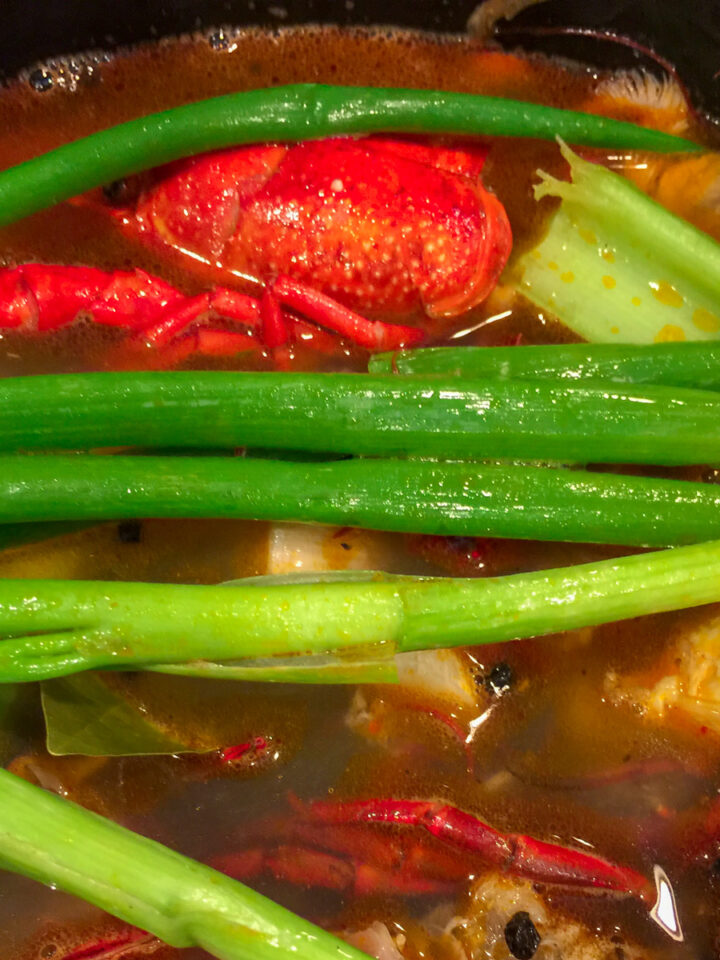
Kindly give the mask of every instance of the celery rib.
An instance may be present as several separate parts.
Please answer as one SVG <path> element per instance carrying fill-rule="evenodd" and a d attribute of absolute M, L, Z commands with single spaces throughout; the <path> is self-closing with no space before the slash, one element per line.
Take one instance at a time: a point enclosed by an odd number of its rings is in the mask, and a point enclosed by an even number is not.
<path fill-rule="evenodd" d="M 641 344 L 689 340 L 717 340 L 720 335 L 720 244 L 649 197 L 619 174 L 583 160 L 562 144 L 563 154 L 570 165 L 572 182 L 561 181 L 541 172 L 542 182 L 535 189 L 536 198 L 561 197 L 561 204 L 551 218 L 546 235 L 535 248 L 522 256 L 514 268 L 515 287 L 541 309 L 552 312 L 583 338 L 591 341 Z"/>

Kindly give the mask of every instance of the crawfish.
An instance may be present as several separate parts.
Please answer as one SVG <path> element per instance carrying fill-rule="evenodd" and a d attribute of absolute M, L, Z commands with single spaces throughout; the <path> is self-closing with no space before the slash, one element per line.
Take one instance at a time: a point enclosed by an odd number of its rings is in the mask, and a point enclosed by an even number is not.
<path fill-rule="evenodd" d="M 126 227 L 154 245 L 168 246 L 236 275 L 264 280 L 287 274 L 299 283 L 329 295 L 351 309 L 398 319 L 421 309 L 432 319 L 457 316 L 483 300 L 493 289 L 510 250 L 510 230 L 505 212 L 498 199 L 481 185 L 479 175 L 486 151 L 460 151 L 380 138 L 357 140 L 337 138 L 285 146 L 244 147 L 206 155 L 168 167 L 158 182 L 140 194 L 133 211 L 119 211 Z"/>
<path fill-rule="evenodd" d="M 398 322 L 421 315 L 432 322 L 460 315 L 482 301 L 494 287 L 511 250 L 511 232 L 505 211 L 497 198 L 483 187 L 479 175 L 486 151 L 478 148 L 459 150 L 379 137 L 244 147 L 210 153 L 153 171 L 132 204 L 125 203 L 122 189 L 113 191 L 112 215 L 123 231 L 158 250 L 180 254 L 184 267 L 210 281 L 223 283 L 196 297 L 186 297 L 160 279 L 141 272 L 104 274 L 92 269 L 28 264 L 0 273 L 0 327 L 48 333 L 84 315 L 97 322 L 126 328 L 135 340 L 163 350 L 171 345 L 169 364 L 190 353 L 233 354 L 243 350 L 291 348 L 298 340 L 325 351 L 338 348 L 322 334 L 328 331 L 363 349 L 376 350 L 416 345 L 426 337 L 422 328 Z M 265 285 L 259 301 L 235 289 L 239 281 Z M 97 194 L 80 201 L 97 203 Z M 178 357 L 177 342 L 187 340 Z"/>
<path fill-rule="evenodd" d="M 274 297 L 269 305 L 230 288 L 217 287 L 204 294 L 188 297 L 161 279 L 141 270 L 106 272 L 95 268 L 36 264 L 26 264 L 0 271 L 0 328 L 25 334 L 48 335 L 83 317 L 95 323 L 123 329 L 129 334 L 124 348 L 109 357 L 110 366 L 133 358 L 132 347 L 143 350 L 149 347 L 160 352 L 162 366 L 175 365 L 189 355 L 225 356 L 293 343 L 304 343 L 321 352 L 333 352 L 337 347 L 328 334 L 295 317 L 280 315 Z M 278 278 L 276 296 L 303 299 L 306 315 L 322 318 L 324 326 L 368 349 L 391 349 L 418 342 L 417 332 L 412 328 L 365 320 L 315 292 L 298 291 L 290 278 Z M 241 330 L 228 328 L 227 321 L 240 325 Z M 277 328 L 282 323 L 282 336 L 277 338 Z"/>
<path fill-rule="evenodd" d="M 319 886 L 358 895 L 403 893 L 412 896 L 453 892 L 475 870 L 493 870 L 543 883 L 611 892 L 651 900 L 654 887 L 645 876 L 630 867 L 614 864 L 601 857 L 522 834 L 503 834 L 475 816 L 443 801 L 377 798 L 336 802 L 318 800 L 305 805 L 294 800 L 295 816 L 291 823 L 268 825 L 268 841 L 219 858 L 214 866 L 242 880 L 265 874 L 294 883 Z M 390 834 L 374 829 L 378 824 L 398 828 Z"/>

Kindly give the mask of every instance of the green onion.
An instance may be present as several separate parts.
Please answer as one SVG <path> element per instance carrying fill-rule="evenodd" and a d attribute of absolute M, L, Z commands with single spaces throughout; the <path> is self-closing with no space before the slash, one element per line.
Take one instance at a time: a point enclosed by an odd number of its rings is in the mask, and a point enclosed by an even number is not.
<path fill-rule="evenodd" d="M 368 960 L 365 954 L 223 874 L 27 782 L 4 770 L 0 770 L 0 866 L 77 896 L 135 926 L 148 931 L 172 947 L 198 947 L 223 960 L 269 960 L 292 957 L 296 960 Z"/>
<path fill-rule="evenodd" d="M 0 380 L 0 450 L 134 446 L 153 447 L 265 447 L 365 455 L 438 457 L 452 459 L 503 459 L 680 464 L 720 462 L 720 398 L 716 393 L 658 386 L 627 387 L 598 383 L 560 384 L 547 381 L 477 381 L 454 378 L 336 374 L 152 372 L 55 375 Z"/>
<path fill-rule="evenodd" d="M 354 650 L 350 656 L 339 654 L 281 657 L 275 656 L 262 659 L 219 662 L 201 660 L 180 664 L 164 664 L 146 667 L 147 671 L 209 679 L 301 684 L 358 684 L 399 683 L 399 675 L 392 650 L 370 646 L 366 652 L 361 649 Z"/>
<path fill-rule="evenodd" d="M 66 145 L 0 173 L 0 225 L 7 224 L 97 186 L 179 158 L 233 145 L 271 141 L 285 142 L 345 134 L 393 132 L 549 138 L 561 136 L 569 142 L 593 146 L 658 151 L 692 151 L 701 149 L 697 144 L 666 133 L 607 118 L 502 98 L 429 90 L 349 87 L 300 84 L 231 94 L 172 109 L 125 123 Z"/>
<path fill-rule="evenodd" d="M 713 390 L 720 390 L 720 342 L 687 342 L 636 346 L 624 344 L 571 344 L 498 347 L 440 347 L 382 353 L 372 357 L 369 363 L 370 373 L 424 374 L 450 374 L 460 377 L 478 379 L 548 379 L 572 381 L 594 379 L 618 383 L 655 384 Z"/>
<path fill-rule="evenodd" d="M 276 656 L 284 658 L 321 654 L 343 651 L 351 656 L 355 650 L 365 659 L 374 649 L 378 660 L 395 651 L 389 646 L 402 611 L 392 583 L 319 583 L 307 585 L 258 586 L 251 581 L 237 586 L 181 586 L 163 584 L 62 581 L 0 580 L 0 636 L 13 637 L 0 643 L 0 681 L 6 682 L 12 674 L 28 680 L 47 679 L 88 669 L 107 668 L 123 669 L 200 661 L 218 662 L 237 661 L 241 668 L 246 662 Z M 362 624 L 362 630 L 349 631 L 347 621 Z M 203 663 L 198 673 L 206 675 Z M 30 630 L 34 636 L 20 636 Z"/>
<path fill-rule="evenodd" d="M 637 344 L 685 340 L 717 340 L 720 336 L 720 244 L 650 198 L 623 177 L 599 165 L 585 162 L 562 144 L 563 154 L 570 164 L 572 183 L 561 181 L 542 173 L 543 182 L 535 188 L 536 197 L 561 197 L 562 203 L 551 219 L 546 236 L 515 265 L 516 288 L 543 310 L 550 311 L 586 340 Z"/>
<path fill-rule="evenodd" d="M 318 523 L 415 533 L 666 546 L 697 542 L 720 536 L 720 488 L 711 484 L 532 466 L 410 460 L 356 459 L 323 463 L 308 463 L 237 458 L 22 455 L 0 457 L 0 534 L 3 522 L 62 520 L 95 521 L 151 517 L 227 518 Z"/>
<path fill-rule="evenodd" d="M 0 682 L 30 681 L 99 668 L 134 669 L 198 661 L 240 661 L 244 658 L 319 654 L 375 648 L 398 652 L 502 642 L 720 601 L 720 541 L 547 571 L 489 579 L 455 580 L 400 579 L 265 586 L 243 585 L 217 587 L 140 583 L 26 580 L 0 580 L 0 668 Z"/>

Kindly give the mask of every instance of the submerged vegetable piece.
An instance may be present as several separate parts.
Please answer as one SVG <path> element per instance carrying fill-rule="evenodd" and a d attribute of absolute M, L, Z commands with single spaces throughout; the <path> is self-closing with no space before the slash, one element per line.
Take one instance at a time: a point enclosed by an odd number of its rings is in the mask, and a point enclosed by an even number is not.
<path fill-rule="evenodd" d="M 720 244 L 652 200 L 619 174 L 583 160 L 562 144 L 563 154 L 571 167 L 572 184 L 543 174 L 543 182 L 535 188 L 536 198 L 561 197 L 561 202 L 542 241 L 516 263 L 517 289 L 543 310 L 548 310 L 586 340 L 602 342 L 652 343 L 717 339 L 720 328 Z"/>
<path fill-rule="evenodd" d="M 703 154 L 645 155 L 637 162 L 632 161 L 622 165 L 621 173 L 668 209 L 720 241 L 720 209 L 717 203 L 718 184 L 720 180 L 720 153 L 709 151 Z M 633 71 L 612 74 L 596 88 L 587 107 L 591 112 L 606 112 L 619 119 L 628 120 L 678 135 L 687 134 L 697 116 L 677 76 L 659 78 L 646 71 Z"/>
<path fill-rule="evenodd" d="M 185 673 L 193 672 L 194 661 L 241 660 L 248 658 L 378 650 L 380 658 L 390 650 L 398 652 L 498 642 L 720 601 L 720 542 L 712 543 L 536 573 L 520 574 L 485 580 L 425 580 L 407 577 L 386 581 L 317 583 L 270 586 L 236 585 L 231 588 L 138 583 L 18 580 L 0 580 L 0 634 L 7 638 L 0 643 L 0 682 L 46 679 L 88 669 L 171 668 L 183 663 Z M 197 672 L 207 674 L 203 661 Z"/>
<path fill-rule="evenodd" d="M 592 95 L 586 105 L 590 112 L 606 115 L 681 136 L 688 133 L 692 126 L 695 108 L 688 99 L 688 92 L 671 64 L 661 62 L 660 58 L 656 61 L 664 70 L 662 77 L 643 69 L 635 69 L 613 72 L 606 76 L 594 87 Z M 636 169 L 641 176 L 646 166 L 645 162 L 628 164 L 628 175 L 633 176 Z M 644 53 L 636 44 L 633 49 Z"/>
<path fill-rule="evenodd" d="M 510 99 L 441 91 L 297 84 L 289 86 L 229 94 L 144 117 L 94 134 L 3 172 L 0 176 L 0 224 L 6 224 L 102 184 L 176 159 L 219 148 L 246 143 L 301 140 L 337 134 L 391 132 L 540 137 L 562 136 L 571 143 L 667 151 L 699 150 L 696 144 L 668 134 L 609 119 Z"/>
<path fill-rule="evenodd" d="M 5 868 L 75 894 L 176 947 L 198 946 L 221 960 L 254 960 L 289 956 L 309 960 L 362 960 L 363 954 L 329 934 L 216 871 L 28 783 L 0 769 L 0 864 Z"/>
<path fill-rule="evenodd" d="M 123 231 L 162 251 L 170 248 L 192 258 L 185 263 L 196 272 L 201 262 L 231 282 L 241 276 L 269 282 L 268 295 L 333 329 L 333 311 L 319 305 L 310 313 L 318 291 L 357 311 L 397 319 L 419 311 L 436 320 L 461 314 L 483 301 L 495 285 L 510 253 L 511 235 L 507 215 L 497 198 L 483 187 L 480 178 L 484 149 L 451 149 L 380 138 L 319 140 L 289 146 L 269 145 L 216 152 L 155 172 L 156 179 L 131 206 L 112 206 Z M 338 329 L 360 345 L 374 349 L 374 340 L 394 333 L 382 325 L 373 338 Z M 397 329 L 395 340 L 418 341 L 418 330 Z"/>
<path fill-rule="evenodd" d="M 303 735 L 304 715 L 298 691 L 289 685 L 276 693 L 277 714 L 273 712 L 259 684 L 249 688 L 226 684 L 209 691 L 204 683 L 150 675 L 87 672 L 46 682 L 40 686 L 48 753 L 53 757 L 99 757 L 101 770 L 107 757 L 169 757 L 182 764 L 182 775 L 189 780 L 207 781 L 223 777 L 260 776 L 272 767 L 289 763 Z M 27 778 L 47 787 L 55 782 L 52 775 L 43 778 L 35 772 L 44 768 L 43 753 L 14 759 L 13 772 L 29 771 Z M 167 767 L 163 773 L 153 763 L 161 793 L 166 787 Z M 82 792 L 72 798 L 92 807 Z M 60 763 L 56 777 L 63 778 Z M 0 691 L 16 689 L 6 684 Z"/>
<path fill-rule="evenodd" d="M 119 691 L 105 683 L 98 674 L 88 673 L 81 676 L 62 678 L 42 685 L 42 705 L 46 724 L 48 752 L 53 755 L 79 755 L 92 756 L 165 755 L 210 750 L 214 747 L 184 742 L 177 730 L 167 729 L 133 704 Z"/>

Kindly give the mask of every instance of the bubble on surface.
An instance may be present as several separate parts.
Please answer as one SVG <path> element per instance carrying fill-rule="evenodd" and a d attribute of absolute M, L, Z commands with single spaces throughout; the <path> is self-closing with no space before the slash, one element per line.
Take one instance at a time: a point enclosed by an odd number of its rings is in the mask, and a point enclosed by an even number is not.
<path fill-rule="evenodd" d="M 44 93 L 56 87 L 73 93 L 83 83 L 96 82 L 100 81 L 100 66 L 110 61 L 113 55 L 102 51 L 92 51 L 88 53 L 53 59 L 37 64 L 21 73 L 19 78 L 25 81 L 35 92 Z"/>
<path fill-rule="evenodd" d="M 50 72 L 42 68 L 38 68 L 30 73 L 27 80 L 36 92 L 44 92 L 52 88 L 53 84 L 53 77 Z"/>

